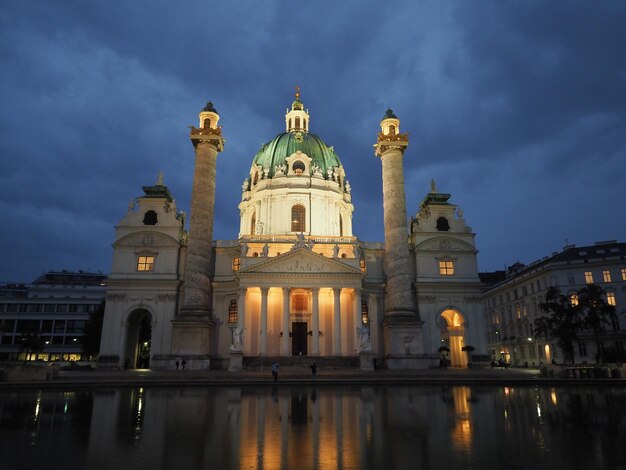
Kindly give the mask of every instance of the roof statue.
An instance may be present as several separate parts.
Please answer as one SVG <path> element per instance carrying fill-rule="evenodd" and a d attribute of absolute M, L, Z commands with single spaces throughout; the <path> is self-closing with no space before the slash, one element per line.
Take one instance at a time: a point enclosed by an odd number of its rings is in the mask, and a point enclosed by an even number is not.
<path fill-rule="evenodd" d="M 159 186 L 163 186 L 164 184 L 163 175 L 163 171 L 159 171 L 158 175 L 157 176 L 156 185 Z"/>

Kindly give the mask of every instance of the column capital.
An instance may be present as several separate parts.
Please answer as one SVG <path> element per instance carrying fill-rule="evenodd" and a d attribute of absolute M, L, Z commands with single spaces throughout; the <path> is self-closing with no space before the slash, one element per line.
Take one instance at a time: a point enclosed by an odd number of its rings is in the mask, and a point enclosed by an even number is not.
<path fill-rule="evenodd" d="M 290 293 L 291 287 L 282 287 L 282 290 L 284 294 L 288 294 Z"/>
<path fill-rule="evenodd" d="M 318 294 L 320 290 L 320 288 L 318 287 L 315 287 L 311 288 L 312 293 L 314 294 Z"/>
<path fill-rule="evenodd" d="M 209 144 L 215 146 L 218 152 L 224 151 L 224 140 L 222 136 L 221 127 L 213 128 L 196 128 L 190 125 L 190 139 L 195 148 L 202 144 Z"/>
<path fill-rule="evenodd" d="M 333 287 L 332 289 L 334 294 L 340 294 L 342 289 L 341 287 Z"/>
<path fill-rule="evenodd" d="M 262 295 L 267 295 L 270 288 L 268 287 L 260 287 L 260 288 Z"/>

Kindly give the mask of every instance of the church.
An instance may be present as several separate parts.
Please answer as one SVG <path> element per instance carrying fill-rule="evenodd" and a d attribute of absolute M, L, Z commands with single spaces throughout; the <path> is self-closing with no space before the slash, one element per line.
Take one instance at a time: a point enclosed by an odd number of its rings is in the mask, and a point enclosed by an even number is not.
<path fill-rule="evenodd" d="M 418 369 L 437 366 L 443 353 L 454 367 L 467 367 L 469 349 L 480 355 L 487 355 L 486 329 L 476 257 L 475 236 L 457 206 L 449 202 L 451 195 L 437 191 L 434 181 L 410 219 L 407 213 L 402 160 L 408 145 L 408 134 L 400 132 L 400 119 L 389 109 L 382 118 L 379 132 L 372 132 L 375 158 L 381 159 L 385 242 L 364 242 L 353 232 L 350 169 L 343 166 L 336 150 L 311 131 L 309 115 L 298 91 L 284 118 L 284 131 L 260 147 L 248 168 L 242 168 L 239 235 L 230 240 L 213 240 L 217 159 L 225 146 L 217 111 L 211 102 L 200 112 L 198 127 L 191 127 L 190 139 L 196 154 L 188 229 L 185 212 L 178 209 L 161 173 L 154 185 L 143 186 L 143 195 L 132 200 L 124 217 L 116 226 L 111 273 L 107 282 L 106 304 L 99 359 L 100 367 L 208 369 L 220 368 L 238 371 L 264 361 L 332 361 L 362 368 Z"/>

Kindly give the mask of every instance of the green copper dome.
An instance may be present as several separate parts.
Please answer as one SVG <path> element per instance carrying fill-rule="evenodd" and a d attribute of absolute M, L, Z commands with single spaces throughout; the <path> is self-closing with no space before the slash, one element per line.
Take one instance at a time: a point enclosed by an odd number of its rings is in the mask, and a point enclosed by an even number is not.
<path fill-rule="evenodd" d="M 312 169 L 315 165 L 319 166 L 325 179 L 327 176 L 327 169 L 337 167 L 341 165 L 338 155 L 334 151 L 333 147 L 328 147 L 318 135 L 300 131 L 281 133 L 269 142 L 263 145 L 254 158 L 253 164 L 261 166 L 270 170 L 269 176 L 273 178 L 276 165 L 283 165 L 287 166 L 286 158 L 299 151 L 305 154 L 312 159 L 310 166 Z"/>

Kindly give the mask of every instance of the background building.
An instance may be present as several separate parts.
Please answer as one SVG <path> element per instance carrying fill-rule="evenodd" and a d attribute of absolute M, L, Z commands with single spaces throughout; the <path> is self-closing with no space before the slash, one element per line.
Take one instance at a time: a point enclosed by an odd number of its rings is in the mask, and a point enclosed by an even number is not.
<path fill-rule="evenodd" d="M 562 363 L 563 355 L 554 342 L 534 337 L 533 322 L 542 313 L 538 305 L 545 300 L 545 293 L 550 286 L 558 286 L 562 293 L 571 297 L 573 302 L 577 302 L 576 291 L 587 284 L 596 283 L 606 291 L 607 303 L 616 307 L 618 318 L 607 330 L 603 340 L 604 347 L 612 346 L 623 351 L 626 338 L 626 243 L 608 241 L 582 247 L 568 245 L 564 249 L 527 266 L 517 262 L 509 268 L 506 279 L 492 286 L 484 295 L 484 305 L 487 316 L 489 349 L 493 359 L 502 358 L 514 365 L 536 365 L 554 360 Z M 590 335 L 583 336 L 575 346 L 576 362 L 595 362 L 596 346 Z"/>
<path fill-rule="evenodd" d="M 106 275 L 99 273 L 52 271 L 39 277 L 31 284 L 8 284 L 0 286 L 0 360 L 12 360 L 75 361 L 90 359 L 83 354 L 81 341 L 86 323 L 92 312 L 100 308 L 105 295 L 105 287 Z M 29 335 L 37 336 L 41 342 L 42 349 L 38 351 L 26 351 L 22 344 L 22 338 Z"/>

